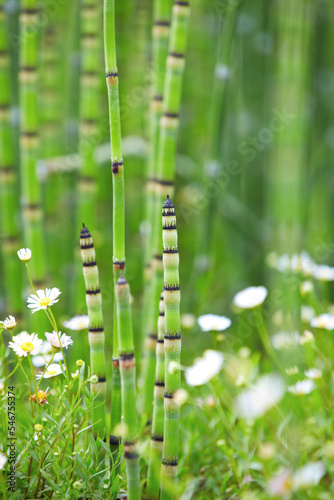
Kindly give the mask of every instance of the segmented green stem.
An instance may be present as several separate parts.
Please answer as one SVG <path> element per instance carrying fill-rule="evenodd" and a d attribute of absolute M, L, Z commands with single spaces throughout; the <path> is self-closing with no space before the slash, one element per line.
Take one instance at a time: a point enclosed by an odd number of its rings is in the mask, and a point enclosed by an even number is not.
<path fill-rule="evenodd" d="M 152 230 L 154 215 L 155 177 L 156 179 L 158 146 L 159 142 L 160 120 L 162 112 L 163 91 L 166 71 L 166 60 L 168 51 L 172 0 L 155 0 L 153 10 L 153 26 L 152 30 L 153 62 L 152 70 L 153 76 L 150 110 L 149 143 L 149 150 L 147 170 L 146 220 L 148 223 L 148 231 L 146 235 L 145 246 L 144 290 L 144 303 L 143 326 L 142 332 L 146 332 L 148 327 L 148 316 L 150 309 L 150 301 L 152 297 L 151 284 L 152 271 L 151 266 L 153 242 L 152 239 Z M 143 338 L 143 334 L 139 340 L 138 352 L 141 353 Z M 150 353 L 150 357 L 154 358 L 153 353 Z M 148 363 L 154 363 L 154 359 L 152 361 Z"/>
<path fill-rule="evenodd" d="M 121 273 L 125 268 L 125 227 L 124 204 L 124 185 L 123 162 L 121 146 L 121 131 L 120 116 L 119 93 L 119 84 L 116 53 L 115 28 L 115 0 L 104 0 L 104 34 L 105 66 L 108 95 L 110 128 L 111 150 L 111 161 L 113 185 L 113 260 L 114 282 L 115 288 Z M 115 305 L 114 314 L 113 347 L 113 368 L 112 391 L 111 428 L 112 434 L 120 418 L 121 413 L 120 409 L 119 376 L 118 366 L 119 360 L 118 358 L 119 354 L 118 343 L 119 339 L 118 322 L 116 311 L 117 307 Z M 117 436 L 110 436 L 116 446 Z"/>
<path fill-rule="evenodd" d="M 96 396 L 94 403 L 95 408 L 93 411 L 93 434 L 105 437 L 106 432 L 105 427 L 105 403 L 106 386 L 105 365 L 104 332 L 102 308 L 102 299 L 99 284 L 99 276 L 93 240 L 88 229 L 83 225 L 80 235 L 80 241 L 81 255 L 83 263 L 83 272 L 86 290 L 86 301 L 89 319 L 89 341 L 90 349 L 91 377 L 96 377 L 96 381 L 91 383 L 91 390 Z"/>
<path fill-rule="evenodd" d="M 156 345 L 156 368 L 154 394 L 154 398 L 153 415 L 151 437 L 150 455 L 147 482 L 146 497 L 150 499 L 159 499 L 160 484 L 161 466 L 163 443 L 164 421 L 164 398 L 165 376 L 165 364 L 164 341 L 164 317 L 165 313 L 164 294 L 162 291 L 160 298 L 159 307 L 158 332 L 158 337 Z"/>
<path fill-rule="evenodd" d="M 155 364 L 155 342 L 151 340 L 156 338 L 156 320 L 158 316 L 158 306 L 162 280 L 161 249 L 161 233 L 160 208 L 168 194 L 173 194 L 174 186 L 176 146 L 181 98 L 182 84 L 185 62 L 185 52 L 188 28 L 189 8 L 189 2 L 175 1 L 172 12 L 172 17 L 170 38 L 163 97 L 163 114 L 160 121 L 160 130 L 158 152 L 158 161 L 156 178 L 153 183 L 155 187 L 154 208 L 154 216 L 152 228 L 153 254 L 151 294 L 149 302 L 148 319 L 148 335 L 146 346 L 146 362 L 144 376 L 144 410 L 149 419 L 152 413 L 152 406 Z"/>
<path fill-rule="evenodd" d="M 118 327 L 119 343 L 120 366 L 122 401 L 122 417 L 124 425 L 124 455 L 126 463 L 127 479 L 127 492 L 129 500 L 137 500 L 141 499 L 140 484 L 139 458 L 137 438 L 136 399 L 136 388 L 135 365 L 131 310 L 130 303 L 130 287 L 126 280 L 121 276 L 116 283 L 116 300 Z"/>
<path fill-rule="evenodd" d="M 78 190 L 78 220 L 85 220 L 89 227 L 95 227 L 96 223 L 96 216 L 95 211 L 97 187 L 97 167 L 94 154 L 97 143 L 98 128 L 97 121 L 100 115 L 99 108 L 99 85 L 100 55 L 99 34 L 101 29 L 102 19 L 102 14 L 98 0 L 83 0 L 80 11 L 81 29 L 80 33 L 82 62 L 81 66 L 80 89 L 81 87 L 80 104 L 79 154 L 82 159 Z M 76 295 L 77 300 L 76 309 L 80 311 L 82 292 L 80 285 L 78 283 Z"/>
<path fill-rule="evenodd" d="M 17 159 L 14 152 L 16 147 L 13 128 L 10 122 L 11 92 L 10 64 L 7 28 L 7 16 L 4 6 L 4 0 L 0 0 L 0 200 L 3 266 L 5 274 L 5 283 L 3 288 L 6 292 L 6 296 L 8 301 L 8 309 L 17 317 L 22 309 L 21 292 L 21 266 L 17 266 L 17 257 L 16 252 L 19 247 L 19 235 L 18 218 L 19 202 L 17 176 Z"/>
<path fill-rule="evenodd" d="M 163 236 L 164 293 L 165 311 L 164 345 L 165 349 L 165 379 L 164 412 L 165 417 L 164 426 L 164 436 L 161 475 L 161 500 L 177 499 L 174 483 L 177 472 L 179 437 L 179 422 L 180 404 L 176 397 L 176 391 L 180 389 L 181 380 L 180 373 L 181 336 L 180 317 L 180 294 L 178 240 L 176 226 L 175 207 L 167 195 L 162 212 Z"/>
<path fill-rule="evenodd" d="M 30 266 L 32 278 L 37 289 L 43 287 L 46 271 L 43 219 L 43 212 L 41 204 L 41 189 L 36 176 L 36 162 L 39 155 L 39 126 L 38 103 L 38 78 L 37 74 L 39 39 L 39 31 L 38 26 L 40 25 L 37 0 L 22 0 L 21 6 L 20 23 L 20 71 L 19 75 L 20 93 L 20 139 L 21 195 L 23 211 L 24 245 L 32 250 L 33 259 Z"/>

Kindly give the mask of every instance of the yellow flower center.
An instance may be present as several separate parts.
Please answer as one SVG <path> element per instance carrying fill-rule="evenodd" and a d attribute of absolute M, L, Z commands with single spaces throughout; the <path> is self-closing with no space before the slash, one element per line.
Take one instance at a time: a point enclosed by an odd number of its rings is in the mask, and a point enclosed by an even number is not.
<path fill-rule="evenodd" d="M 41 391 L 38 391 L 38 398 L 39 400 L 44 399 L 47 397 L 45 392 Z"/>
<path fill-rule="evenodd" d="M 49 375 L 54 375 L 58 373 L 58 371 L 56 370 L 48 370 L 45 372 Z"/>
<path fill-rule="evenodd" d="M 41 307 L 45 307 L 46 305 L 46 307 L 50 304 L 51 300 L 49 297 L 44 297 L 46 298 L 43 298 L 39 300 L 39 304 Z"/>
<path fill-rule="evenodd" d="M 24 342 L 26 343 L 22 343 L 20 347 L 21 347 L 22 350 L 29 353 L 33 351 L 34 350 L 34 346 L 33 343 L 29 342 Z"/>

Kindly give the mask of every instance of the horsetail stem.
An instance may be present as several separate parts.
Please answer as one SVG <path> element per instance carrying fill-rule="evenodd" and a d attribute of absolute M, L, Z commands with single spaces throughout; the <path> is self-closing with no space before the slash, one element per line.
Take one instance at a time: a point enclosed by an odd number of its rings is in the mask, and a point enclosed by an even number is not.
<path fill-rule="evenodd" d="M 151 292 L 151 279 L 152 271 L 151 266 L 153 242 L 152 241 L 152 232 L 154 213 L 154 202 L 155 188 L 154 180 L 156 176 L 158 147 L 159 141 L 160 120 L 162 112 L 163 89 L 164 85 L 166 65 L 166 60 L 168 51 L 172 0 L 155 0 L 153 8 L 153 21 L 152 34 L 153 56 L 153 73 L 152 92 L 150 110 L 149 141 L 149 147 L 147 171 L 146 221 L 149 223 L 149 230 L 146 236 L 145 248 L 144 289 L 144 302 L 143 331 L 147 331 L 149 307 Z M 143 339 L 141 334 L 138 352 L 141 352 Z"/>
<path fill-rule="evenodd" d="M 80 243 L 81 255 L 83 263 L 83 272 L 86 290 L 86 298 L 89 320 L 89 337 L 91 368 L 91 378 L 96 376 L 96 382 L 91 382 L 91 390 L 96 396 L 94 404 L 96 407 L 93 411 L 93 431 L 95 435 L 105 436 L 105 400 L 106 386 L 105 365 L 104 334 L 101 292 L 99 286 L 99 276 L 93 240 L 89 231 L 84 224 L 80 234 Z"/>
<path fill-rule="evenodd" d="M 139 457 L 137 439 L 136 398 L 136 387 L 135 364 L 130 297 L 130 288 L 128 283 L 121 275 L 116 284 L 116 300 L 118 327 L 119 343 L 121 384 L 122 400 L 122 417 L 124 425 L 124 455 L 126 463 L 127 481 L 127 491 L 129 500 L 139 500 L 141 496 L 140 485 Z"/>
<path fill-rule="evenodd" d="M 123 163 L 121 145 L 121 131 L 120 116 L 119 93 L 119 85 L 116 52 L 115 27 L 115 0 L 104 0 L 104 36 L 105 66 L 108 95 L 111 149 L 111 161 L 113 185 L 113 261 L 114 283 L 115 291 L 117 290 L 117 283 L 121 273 L 125 268 L 125 226 L 124 203 L 124 184 Z M 111 418 L 111 432 L 113 433 L 116 425 L 120 422 L 121 414 L 121 406 L 119 364 L 119 353 L 118 344 L 120 335 L 118 329 L 118 318 L 115 293 L 114 308 L 113 353 L 112 399 Z M 119 437 L 112 434 L 111 439 L 112 449 L 116 449 Z"/>
<path fill-rule="evenodd" d="M 21 291 L 21 283 L 22 279 L 21 270 L 21 266 L 17 266 L 17 257 L 16 252 L 19 247 L 19 231 L 17 214 L 19 207 L 18 185 L 17 178 L 17 159 L 15 156 L 14 131 L 10 122 L 11 92 L 10 63 L 8 36 L 6 27 L 7 19 L 7 14 L 4 8 L 4 0 L 0 0 L 0 195 L 1 225 L 3 242 L 2 246 L 3 260 L 3 266 L 5 273 L 5 284 L 6 296 L 8 303 L 8 307 L 17 318 L 22 310 Z"/>
<path fill-rule="evenodd" d="M 88 227 L 96 227 L 96 216 L 94 208 L 96 204 L 97 182 L 97 167 L 94 154 L 96 146 L 96 140 L 98 132 L 97 121 L 100 115 L 99 110 L 99 94 L 100 48 L 99 41 L 100 25 L 102 20 L 99 3 L 95 0 L 83 0 L 80 11 L 80 20 L 81 24 L 80 37 L 82 60 L 81 65 L 80 86 L 81 92 L 80 96 L 79 127 L 79 154 L 82 159 L 78 189 L 78 219 L 86 221 Z M 76 309 L 80 312 L 82 296 L 81 280 L 78 281 L 76 293 Z"/>
<path fill-rule="evenodd" d="M 179 421 L 180 405 L 176 397 L 176 391 L 180 389 L 181 382 L 180 369 L 181 339 L 180 314 L 180 294 L 178 240 L 177 235 L 175 211 L 174 206 L 168 195 L 162 210 L 163 238 L 164 293 L 165 311 L 164 343 L 165 353 L 165 364 L 164 425 L 164 436 L 161 475 L 161 500 L 168 500 L 177 498 L 175 491 L 175 484 L 170 482 L 175 480 L 177 471 L 179 436 Z M 171 363 L 176 363 L 176 368 L 171 369 Z"/>
<path fill-rule="evenodd" d="M 159 499 L 160 486 L 161 464 L 163 443 L 164 421 L 164 397 L 165 375 L 164 331 L 164 312 L 165 308 L 164 301 L 164 294 L 162 291 L 160 298 L 159 307 L 158 330 L 158 337 L 156 345 L 156 368 L 154 394 L 154 400 L 152 426 L 150 455 L 147 482 L 146 497 L 152 499 Z"/>
<path fill-rule="evenodd" d="M 158 146 L 159 140 L 159 127 L 162 110 L 163 92 L 165 76 L 166 62 L 168 51 L 172 0 L 154 0 L 153 12 L 152 42 L 153 50 L 153 73 L 152 92 L 150 108 L 150 122 L 149 133 L 150 145 L 148 158 L 147 181 L 146 214 L 146 219 L 151 221 L 153 212 L 154 192 L 154 181 L 156 174 Z M 149 265 L 152 257 L 152 240 L 148 235 L 147 242 L 145 260 L 147 265 Z"/>
<path fill-rule="evenodd" d="M 44 282 L 46 271 L 43 219 L 43 210 L 41 204 L 41 189 L 36 176 L 36 163 L 39 152 L 39 127 L 38 104 L 38 78 L 37 73 L 39 38 L 39 13 L 37 0 L 23 0 L 21 4 L 20 23 L 20 63 L 19 82 L 20 90 L 19 94 L 20 100 L 20 152 L 21 174 L 21 193 L 23 216 L 24 238 L 24 244 L 32 250 L 31 271 L 32 278 L 36 287 L 41 288 Z"/>
<path fill-rule="evenodd" d="M 169 50 L 166 66 L 166 75 L 164 84 L 163 105 L 163 114 L 160 121 L 160 129 L 158 155 L 157 176 L 154 181 L 155 191 L 154 214 L 152 229 L 153 250 L 151 295 L 149 300 L 148 323 L 148 337 L 146 343 L 146 365 L 144 375 L 144 411 L 150 419 L 152 412 L 152 406 L 155 364 L 155 343 L 150 340 L 156 336 L 156 319 L 158 315 L 158 303 L 162 282 L 161 247 L 161 233 L 160 208 L 168 193 L 173 193 L 174 186 L 176 146 L 183 75 L 185 63 L 185 52 L 188 28 L 189 8 L 189 2 L 175 1 L 172 12 L 172 17 Z"/>

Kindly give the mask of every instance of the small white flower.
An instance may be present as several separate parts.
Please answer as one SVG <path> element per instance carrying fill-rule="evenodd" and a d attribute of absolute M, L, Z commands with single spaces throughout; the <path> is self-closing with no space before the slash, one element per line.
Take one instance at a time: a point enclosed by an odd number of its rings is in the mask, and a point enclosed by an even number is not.
<path fill-rule="evenodd" d="M 249 287 L 240 292 L 236 294 L 233 300 L 234 305 L 241 309 L 252 309 L 258 306 L 263 303 L 268 293 L 267 289 L 263 285 L 258 287 Z"/>
<path fill-rule="evenodd" d="M 19 250 L 18 249 L 17 254 L 19 258 L 22 262 L 29 262 L 31 258 L 31 250 L 28 248 L 23 248 Z"/>
<path fill-rule="evenodd" d="M 276 497 L 285 498 L 289 498 L 292 492 L 293 482 L 293 478 L 292 473 L 290 469 L 283 469 L 278 472 L 269 482 L 267 486 L 267 490 L 269 495 Z"/>
<path fill-rule="evenodd" d="M 334 316 L 328 313 L 324 313 L 314 318 L 310 321 L 310 325 L 315 328 L 323 329 L 330 330 L 328 331 L 334 330 Z"/>
<path fill-rule="evenodd" d="M 194 327 L 196 323 L 196 318 L 193 314 L 189 313 L 185 313 L 181 315 L 181 328 L 184 329 L 190 329 Z"/>
<path fill-rule="evenodd" d="M 281 272 L 284 272 L 290 269 L 290 259 L 288 255 L 283 255 L 279 257 L 278 257 L 276 265 L 277 269 Z"/>
<path fill-rule="evenodd" d="M 88 315 L 83 315 L 79 316 L 75 316 L 69 320 L 67 321 L 63 321 L 63 325 L 67 328 L 74 331 L 78 331 L 86 329 L 88 329 L 89 325 L 89 320 Z"/>
<path fill-rule="evenodd" d="M 17 324 L 14 316 L 9 315 L 9 317 L 4 320 L 3 324 L 5 328 L 5 329 L 9 330 L 13 330 Z"/>
<path fill-rule="evenodd" d="M 307 252 L 304 251 L 300 253 L 302 254 L 296 254 L 292 255 L 290 263 L 290 267 L 291 271 L 298 273 L 301 273 L 307 276 L 311 275 L 315 265 L 311 258 L 310 257 Z"/>
<path fill-rule="evenodd" d="M 188 392 L 185 389 L 181 388 L 177 390 L 176 390 L 174 394 L 173 399 L 175 402 L 181 406 L 186 402 L 189 396 Z"/>
<path fill-rule="evenodd" d="M 296 471 L 293 477 L 293 485 L 295 489 L 308 489 L 313 487 L 318 484 L 325 473 L 325 469 L 324 464 L 320 461 L 310 463 L 304 466 Z"/>
<path fill-rule="evenodd" d="M 303 322 L 308 323 L 315 317 L 315 310 L 310 306 L 301 305 L 301 318 Z"/>
<path fill-rule="evenodd" d="M 57 353 L 52 352 L 52 347 L 49 342 L 46 340 L 44 340 L 39 355 L 37 355 L 32 358 L 32 362 L 34 366 L 39 368 L 48 364 L 51 360 L 53 354 L 54 354 L 53 359 L 54 362 L 57 362 L 62 361 L 63 357 L 62 352 L 55 352 Z"/>
<path fill-rule="evenodd" d="M 307 280 L 307 281 L 302 282 L 300 286 L 301 295 L 304 296 L 305 296 L 309 293 L 312 292 L 314 287 L 312 282 Z"/>
<path fill-rule="evenodd" d="M 46 379 L 54 377 L 62 373 L 62 371 L 60 365 L 56 363 L 53 363 L 49 365 L 45 373 L 41 372 L 36 376 L 37 379 L 41 379 L 42 377 Z"/>
<path fill-rule="evenodd" d="M 9 347 L 13 349 L 16 354 L 20 357 L 26 357 L 28 353 L 32 355 L 38 354 L 41 348 L 43 341 L 38 338 L 37 334 L 33 333 L 34 334 L 29 334 L 25 330 L 18 335 L 13 337 L 13 342 L 9 342 Z"/>
<path fill-rule="evenodd" d="M 310 379 L 315 380 L 320 379 L 322 376 L 322 372 L 320 369 L 316 368 L 312 368 L 306 371 L 305 372 L 305 376 Z"/>
<path fill-rule="evenodd" d="M 288 391 L 295 395 L 306 395 L 312 392 L 315 388 L 316 387 L 313 381 L 313 380 L 306 379 L 304 380 L 298 381 L 295 385 L 291 386 L 288 387 Z"/>
<path fill-rule="evenodd" d="M 32 314 L 40 310 L 45 310 L 49 307 L 58 302 L 58 298 L 61 293 L 60 289 L 53 287 L 55 288 L 43 290 L 37 290 L 36 293 L 37 295 L 32 294 L 32 295 L 28 297 L 27 301 L 28 303 L 28 307 L 32 309 Z"/>
<path fill-rule="evenodd" d="M 197 321 L 200 327 L 204 332 L 217 331 L 223 331 L 227 329 L 227 328 L 231 326 L 231 320 L 225 316 L 221 316 L 212 314 L 207 314 L 199 317 Z"/>
<path fill-rule="evenodd" d="M 68 348 L 69 345 L 73 344 L 73 339 L 72 341 L 71 337 L 64 333 L 62 334 L 60 330 L 58 333 L 54 330 L 52 333 L 46 332 L 45 335 L 47 339 L 51 345 L 52 346 L 57 349 L 61 349 L 61 347 L 66 348 Z"/>
<path fill-rule="evenodd" d="M 287 332 L 283 331 L 275 334 L 271 337 L 271 340 L 273 345 L 275 349 L 280 350 L 287 349 L 292 347 L 298 345 L 299 339 L 300 336 L 298 332 Z"/>
<path fill-rule="evenodd" d="M 316 265 L 313 271 L 313 277 L 318 280 L 321 281 L 333 281 L 334 279 L 334 268 L 326 265 Z"/>
<path fill-rule="evenodd" d="M 286 369 L 285 371 L 289 376 L 297 374 L 299 371 L 298 367 L 297 366 L 293 366 L 291 367 Z"/>
<path fill-rule="evenodd" d="M 203 357 L 199 358 L 195 360 L 194 365 L 186 369 L 185 373 L 185 377 L 188 385 L 193 386 L 197 386 L 206 384 L 208 382 L 219 373 L 223 365 L 224 357 L 222 353 L 218 351 L 211 350 L 207 350 L 203 353 Z"/>
<path fill-rule="evenodd" d="M 310 343 L 314 341 L 314 336 L 311 331 L 306 330 L 302 333 L 304 334 L 299 338 L 299 341 L 300 345 L 306 345 L 304 344 Z"/>
<path fill-rule="evenodd" d="M 168 372 L 169 374 L 173 374 L 180 370 L 180 365 L 179 363 L 175 361 L 170 361 L 168 365 Z"/>
<path fill-rule="evenodd" d="M 238 414 L 243 418 L 247 420 L 255 419 L 265 414 L 266 412 L 279 403 L 285 392 L 285 386 L 283 380 L 278 375 L 272 374 L 268 374 L 260 377 L 253 386 L 244 390 L 235 400 L 235 407 Z"/>
<path fill-rule="evenodd" d="M 4 467 L 7 461 L 7 457 L 5 453 L 0 452 L 0 469 L 1 471 Z"/>

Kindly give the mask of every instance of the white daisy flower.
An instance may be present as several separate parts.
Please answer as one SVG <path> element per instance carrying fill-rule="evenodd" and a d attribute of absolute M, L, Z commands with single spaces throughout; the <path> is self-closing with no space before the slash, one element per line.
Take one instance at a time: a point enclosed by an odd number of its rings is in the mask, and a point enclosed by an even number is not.
<path fill-rule="evenodd" d="M 29 334 L 25 330 L 18 335 L 13 337 L 13 342 L 9 342 L 9 347 L 13 349 L 16 354 L 20 357 L 26 357 L 28 353 L 32 355 L 39 354 L 43 341 L 38 338 L 37 334 L 33 333 L 34 334 Z"/>
<path fill-rule="evenodd" d="M 17 324 L 14 316 L 9 315 L 9 317 L 4 320 L 3 324 L 5 329 L 9 330 L 13 330 Z"/>
<path fill-rule="evenodd" d="M 39 290 L 35 291 L 37 295 L 32 294 L 27 300 L 28 304 L 28 307 L 32 309 L 32 313 L 36 312 L 43 309 L 45 310 L 49 307 L 58 302 L 58 298 L 61 293 L 59 289 L 55 287 L 51 289 Z"/>
<path fill-rule="evenodd" d="M 204 332 L 217 331 L 223 331 L 230 327 L 232 322 L 228 317 L 211 314 L 207 314 L 199 317 L 197 321 L 200 327 Z"/>
<path fill-rule="evenodd" d="M 47 365 L 51 360 L 53 354 L 54 354 L 53 359 L 54 362 L 58 362 L 63 360 L 63 356 L 61 351 L 56 353 L 52 352 L 52 347 L 49 342 L 45 340 L 42 345 L 40 353 L 32 358 L 32 362 L 34 366 L 39 368 Z"/>
<path fill-rule="evenodd" d="M 285 369 L 286 374 L 290 376 L 293 375 L 297 374 L 299 371 L 298 367 L 297 366 L 293 366 Z"/>
<path fill-rule="evenodd" d="M 190 329 L 194 327 L 196 323 L 196 318 L 193 314 L 189 313 L 185 313 L 181 315 L 181 328 L 184 329 Z"/>
<path fill-rule="evenodd" d="M 79 316 L 75 316 L 69 320 L 67 321 L 63 321 L 63 325 L 67 328 L 73 331 L 78 331 L 86 329 L 88 329 L 89 325 L 89 320 L 88 315 L 83 315 Z"/>
<path fill-rule="evenodd" d="M 297 331 L 291 332 L 282 331 L 273 335 L 271 338 L 272 343 L 275 349 L 280 350 L 287 349 L 292 347 L 298 345 L 299 340 L 300 336 L 298 332 Z"/>
<path fill-rule="evenodd" d="M 233 300 L 234 305 L 241 309 L 252 309 L 258 306 L 263 303 L 268 293 L 267 289 L 263 285 L 258 287 L 249 287 L 242 291 L 236 294 Z"/>
<path fill-rule="evenodd" d="M 306 395 L 312 392 L 316 387 L 313 381 L 313 380 L 306 379 L 304 380 L 298 381 L 296 384 L 288 387 L 288 391 L 295 395 Z"/>
<path fill-rule="evenodd" d="M 295 489 L 308 489 L 313 487 L 317 485 L 325 474 L 325 469 L 324 464 L 320 461 L 310 463 L 304 466 L 295 472 L 293 479 L 293 485 Z"/>
<path fill-rule="evenodd" d="M 72 341 L 71 337 L 64 333 L 62 334 L 60 330 L 58 333 L 54 330 L 52 333 L 46 332 L 45 335 L 47 339 L 51 345 L 52 346 L 57 349 L 61 349 L 61 347 L 66 348 L 68 348 L 69 345 L 73 344 L 73 339 Z"/>
<path fill-rule="evenodd" d="M 207 350 L 203 353 L 203 357 L 199 358 L 195 360 L 194 365 L 186 369 L 185 374 L 186 382 L 191 386 L 197 386 L 206 384 L 208 382 L 219 373 L 223 365 L 224 357 L 222 353 L 218 351 L 211 350 Z"/>
<path fill-rule="evenodd" d="M 334 268 L 326 265 L 316 265 L 313 271 L 313 277 L 318 280 L 321 281 L 333 281 L 334 279 Z"/>
<path fill-rule="evenodd" d="M 290 497 L 292 492 L 293 484 L 293 478 L 292 473 L 290 469 L 282 469 L 268 482 L 267 489 L 268 494 L 272 496 L 286 499 Z"/>
<path fill-rule="evenodd" d="M 315 328 L 324 329 L 329 331 L 334 330 L 334 316 L 328 313 L 324 313 L 314 318 L 310 321 L 310 325 Z"/>
<path fill-rule="evenodd" d="M 313 291 L 314 287 L 312 282 L 307 280 L 307 281 L 302 282 L 300 286 L 300 290 L 301 294 L 303 297 L 307 295 L 309 293 Z"/>
<path fill-rule="evenodd" d="M 303 322 L 308 323 L 315 317 L 315 310 L 310 306 L 302 305 L 301 308 L 301 318 Z"/>
<path fill-rule="evenodd" d="M 28 248 L 23 248 L 19 250 L 18 249 L 17 254 L 19 258 L 22 262 L 29 262 L 32 254 L 30 249 Z"/>
<path fill-rule="evenodd" d="M 54 377 L 62 373 L 62 371 L 60 365 L 56 363 L 52 363 L 47 369 L 45 373 L 41 372 L 38 374 L 36 376 L 37 379 L 45 378 L 45 379 Z"/>
<path fill-rule="evenodd" d="M 7 457 L 5 453 L 0 452 L 0 469 L 1 471 L 4 467 L 7 461 Z"/>
<path fill-rule="evenodd" d="M 238 414 L 243 418 L 247 420 L 252 420 L 262 416 L 269 410 L 276 405 L 277 405 L 282 398 L 285 392 L 285 385 L 281 377 L 275 374 L 267 374 L 260 377 L 253 386 L 244 390 L 235 400 L 235 407 Z"/>
<path fill-rule="evenodd" d="M 299 341 L 300 345 L 306 345 L 304 344 L 310 343 L 314 341 L 314 336 L 311 331 L 306 330 L 302 333 L 304 334 L 299 338 Z"/>
<path fill-rule="evenodd" d="M 304 274 L 304 275 L 309 276 L 311 275 L 314 269 L 315 265 L 311 258 L 310 257 L 307 252 L 304 251 L 300 253 L 302 254 L 296 254 L 292 255 L 290 263 L 290 267 L 291 271 Z"/>
<path fill-rule="evenodd" d="M 321 370 L 317 368 L 312 368 L 305 371 L 305 376 L 310 379 L 315 380 L 320 379 L 322 376 L 322 370 Z"/>

